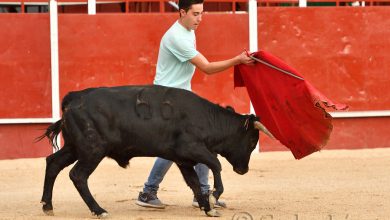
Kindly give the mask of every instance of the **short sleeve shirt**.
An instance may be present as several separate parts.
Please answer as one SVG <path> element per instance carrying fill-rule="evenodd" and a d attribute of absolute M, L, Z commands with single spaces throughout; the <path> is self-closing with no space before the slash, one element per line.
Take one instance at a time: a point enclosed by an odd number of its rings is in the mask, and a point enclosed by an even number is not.
<path fill-rule="evenodd" d="M 199 53 L 196 49 L 196 43 L 195 32 L 192 30 L 188 30 L 177 21 L 176 21 L 164 35 L 161 40 L 157 63 L 156 74 L 154 81 L 154 84 L 184 89 L 191 90 L 191 81 L 196 67 L 189 61 Z"/>

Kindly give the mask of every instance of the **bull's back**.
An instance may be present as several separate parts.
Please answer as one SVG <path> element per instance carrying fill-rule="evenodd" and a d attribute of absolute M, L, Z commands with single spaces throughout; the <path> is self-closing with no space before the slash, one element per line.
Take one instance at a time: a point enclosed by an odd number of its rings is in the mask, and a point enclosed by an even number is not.
<path fill-rule="evenodd" d="M 207 111 L 207 108 L 215 105 L 191 92 L 186 90 L 154 85 L 148 85 L 146 86 L 131 86 L 113 87 L 99 88 L 89 91 L 84 98 L 84 102 L 89 104 L 91 108 L 95 108 L 102 109 L 105 105 L 105 108 L 109 108 L 111 113 L 119 114 L 123 113 L 128 114 L 132 112 L 136 115 L 130 115 L 144 120 L 153 119 L 173 120 L 178 117 L 182 117 L 182 113 L 193 113 L 193 109 L 197 112 Z"/>
<path fill-rule="evenodd" d="M 76 92 L 72 92 L 71 95 L 66 97 L 63 107 L 65 110 L 64 117 L 71 117 L 76 118 L 78 129 L 82 133 L 88 133 L 91 128 L 96 130 L 96 135 L 100 135 L 102 140 L 106 141 L 108 145 L 127 145 L 155 147 L 159 148 L 161 143 L 171 143 L 178 134 L 189 129 L 188 126 L 198 123 L 206 118 L 206 106 L 210 104 L 207 100 L 203 99 L 189 91 L 154 85 L 147 86 L 133 86 L 111 87 L 97 88 Z"/>

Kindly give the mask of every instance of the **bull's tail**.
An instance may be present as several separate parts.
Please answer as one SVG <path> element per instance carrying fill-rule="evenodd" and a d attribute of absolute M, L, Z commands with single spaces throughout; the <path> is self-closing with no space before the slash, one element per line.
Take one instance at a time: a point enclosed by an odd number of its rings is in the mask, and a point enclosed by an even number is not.
<path fill-rule="evenodd" d="M 59 147 L 56 140 L 58 136 L 62 129 L 63 119 L 61 119 L 49 126 L 44 134 L 38 137 L 37 136 L 36 142 L 40 141 L 44 138 L 46 137 L 49 139 L 49 143 L 52 145 L 55 150 L 55 151 L 59 150 Z"/>

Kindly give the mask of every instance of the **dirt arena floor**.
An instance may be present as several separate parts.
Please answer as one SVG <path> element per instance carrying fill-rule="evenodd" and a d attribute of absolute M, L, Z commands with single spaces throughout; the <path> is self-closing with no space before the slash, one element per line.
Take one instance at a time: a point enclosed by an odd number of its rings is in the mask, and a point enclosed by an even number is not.
<path fill-rule="evenodd" d="M 223 216 L 219 219 L 294 220 L 383 220 L 390 219 L 390 149 L 321 151 L 297 162 L 289 152 L 268 152 L 253 154 L 250 164 L 250 171 L 244 176 L 233 173 L 231 165 L 221 157 L 223 168 L 222 177 L 224 181 L 225 191 L 221 198 L 227 202 L 228 208 L 220 210 Z M 121 169 L 113 160 L 105 159 L 89 179 L 90 190 L 99 204 L 109 212 L 109 219 L 211 219 L 202 212 L 191 206 L 192 194 L 182 178 L 177 167 L 173 166 L 162 183 L 159 198 L 168 205 L 165 210 L 143 208 L 135 205 L 135 200 L 152 166 L 154 158 L 136 158 L 130 161 L 130 168 Z M 68 177 L 70 166 L 60 173 L 54 188 L 53 201 L 55 216 L 45 216 L 41 210 L 40 199 L 42 191 L 45 165 L 45 158 L 31 159 L 5 160 L 0 161 L 0 219 L 89 219 L 93 218 Z"/>

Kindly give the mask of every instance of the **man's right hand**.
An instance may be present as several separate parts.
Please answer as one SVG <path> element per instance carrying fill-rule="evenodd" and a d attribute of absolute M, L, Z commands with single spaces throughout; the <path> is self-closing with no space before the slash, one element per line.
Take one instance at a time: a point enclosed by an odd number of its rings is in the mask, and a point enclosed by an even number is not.
<path fill-rule="evenodd" d="M 239 62 L 239 64 L 244 64 L 249 65 L 254 63 L 255 62 L 249 55 L 247 51 L 245 51 L 240 54 L 241 55 L 236 56 L 236 58 Z"/>

